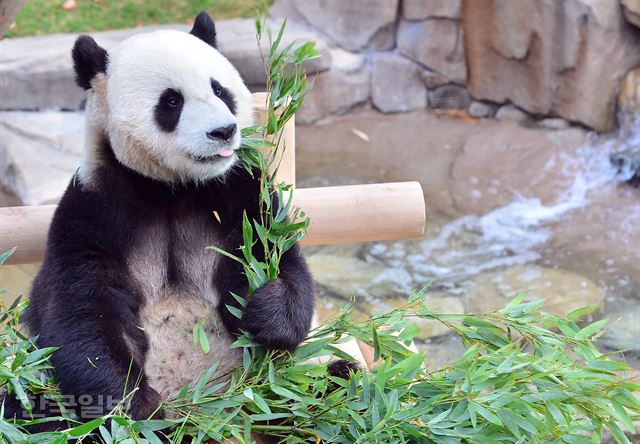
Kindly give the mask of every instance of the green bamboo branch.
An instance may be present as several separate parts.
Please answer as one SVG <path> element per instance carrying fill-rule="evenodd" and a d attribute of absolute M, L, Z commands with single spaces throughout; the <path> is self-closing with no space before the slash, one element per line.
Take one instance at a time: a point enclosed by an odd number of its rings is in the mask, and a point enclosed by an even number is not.
<path fill-rule="evenodd" d="M 259 173 L 260 192 L 259 201 L 260 211 L 259 220 L 249 220 L 245 212 L 242 223 L 243 243 L 239 247 L 241 255 L 226 251 L 214 246 L 209 248 L 239 262 L 248 281 L 250 294 L 267 282 L 276 279 L 280 272 L 279 266 L 282 255 L 305 236 L 310 220 L 301 210 L 292 206 L 293 186 L 289 184 L 275 181 L 275 177 L 278 170 L 282 152 L 287 149 L 282 137 L 285 126 L 297 111 L 312 88 L 312 84 L 308 80 L 303 66 L 305 62 L 319 56 L 315 48 L 315 42 L 307 42 L 297 46 L 295 41 L 280 48 L 286 25 L 285 19 L 274 39 L 269 31 L 268 52 L 263 52 L 262 45 L 264 20 L 256 20 L 257 41 L 266 76 L 266 123 L 243 129 L 241 147 L 238 152 L 240 161 L 251 174 Z M 257 242 L 260 246 L 265 260 L 260 260 L 254 256 L 254 247 Z"/>

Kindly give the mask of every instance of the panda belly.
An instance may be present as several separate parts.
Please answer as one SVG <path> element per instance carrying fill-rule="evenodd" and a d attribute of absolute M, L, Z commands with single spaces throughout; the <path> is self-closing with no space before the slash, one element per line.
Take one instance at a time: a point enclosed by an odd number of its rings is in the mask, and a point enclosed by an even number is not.
<path fill-rule="evenodd" d="M 224 328 L 214 306 L 202 299 L 195 298 L 189 295 L 169 293 L 143 308 L 140 318 L 148 340 L 148 349 L 145 356 L 144 371 L 151 386 L 166 400 L 174 398 L 184 385 L 194 386 L 200 378 L 214 363 L 219 364 L 215 374 L 226 374 L 242 360 L 240 350 L 230 348 L 231 344 L 234 340 Z M 194 345 L 192 330 L 197 322 L 203 323 L 211 349 L 206 355 L 200 345 Z"/>
<path fill-rule="evenodd" d="M 234 339 L 226 330 L 218 314 L 219 298 L 213 283 L 213 276 L 216 265 L 216 255 L 206 247 L 217 244 L 211 221 L 185 217 L 172 223 L 163 218 L 147 221 L 133 244 L 127 259 L 128 269 L 143 297 L 144 303 L 138 314 L 139 323 L 147 338 L 148 348 L 140 360 L 144 362 L 144 371 L 150 385 L 165 399 L 170 399 L 178 394 L 184 385 L 193 386 L 214 363 L 219 364 L 216 374 L 223 375 L 241 362 L 241 351 L 230 347 Z M 210 350 L 206 355 L 200 345 L 194 345 L 193 330 L 196 323 L 202 323 L 210 345 Z M 237 279 L 244 279 L 240 274 Z"/>

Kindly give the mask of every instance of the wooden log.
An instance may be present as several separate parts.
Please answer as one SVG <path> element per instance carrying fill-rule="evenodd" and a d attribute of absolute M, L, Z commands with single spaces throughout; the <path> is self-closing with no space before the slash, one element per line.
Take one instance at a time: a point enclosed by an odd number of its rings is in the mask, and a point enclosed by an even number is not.
<path fill-rule="evenodd" d="M 424 235 L 425 225 L 425 205 L 423 192 L 419 182 L 400 182 L 375 184 L 295 189 L 293 204 L 304 211 L 311 219 L 309 230 L 301 243 L 308 245 L 351 243 L 382 240 L 394 240 L 420 237 Z"/>
<path fill-rule="evenodd" d="M 11 264 L 20 264 L 41 262 L 44 255 L 49 227 L 56 205 L 44 205 L 40 206 L 28 206 L 0 208 L 0 252 L 4 252 L 16 246 L 16 250 L 6 263 Z"/>
<path fill-rule="evenodd" d="M 276 181 L 284 182 L 295 186 L 295 116 L 292 116 L 290 120 L 284 126 L 278 154 L 278 158 L 276 158 L 271 166 L 272 174 L 277 167 Z M 267 92 L 259 92 L 253 94 L 254 105 L 256 112 L 255 121 L 262 123 L 266 122 L 266 108 Z"/>
<path fill-rule="evenodd" d="M 294 205 L 304 210 L 311 219 L 310 229 L 302 243 L 308 245 L 349 243 L 382 240 L 393 240 L 423 236 L 425 226 L 425 206 L 421 185 L 416 182 L 391 183 L 297 189 L 294 194 Z M 39 262 L 43 259 L 49 225 L 56 207 L 55 205 L 0 208 L 0 253 L 17 246 L 16 251 L 7 263 L 18 264 Z"/>

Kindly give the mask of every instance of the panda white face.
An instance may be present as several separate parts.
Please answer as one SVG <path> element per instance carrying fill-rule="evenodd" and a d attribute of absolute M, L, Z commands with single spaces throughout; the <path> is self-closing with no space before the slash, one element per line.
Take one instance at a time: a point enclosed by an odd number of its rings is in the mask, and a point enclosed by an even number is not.
<path fill-rule="evenodd" d="M 102 94 L 102 98 L 90 96 L 86 111 L 100 114 L 114 154 L 121 163 L 145 176 L 167 182 L 203 181 L 223 175 L 237 160 L 235 152 L 240 147 L 240 130 L 253 124 L 253 108 L 251 94 L 236 69 L 215 49 L 215 29 L 209 43 L 195 35 L 179 31 L 161 30 L 130 37 L 109 52 L 104 77 L 98 75 L 90 84 L 95 96 Z M 76 72 L 81 76 L 76 60 Z"/>
<path fill-rule="evenodd" d="M 107 74 L 108 132 L 115 155 L 122 163 L 143 174 L 161 180 L 203 180 L 222 175 L 237 159 L 235 152 L 240 146 L 240 129 L 252 124 L 251 95 L 236 69 L 214 48 L 192 35 L 176 31 L 163 30 L 135 36 L 121 43 L 110 53 Z"/>

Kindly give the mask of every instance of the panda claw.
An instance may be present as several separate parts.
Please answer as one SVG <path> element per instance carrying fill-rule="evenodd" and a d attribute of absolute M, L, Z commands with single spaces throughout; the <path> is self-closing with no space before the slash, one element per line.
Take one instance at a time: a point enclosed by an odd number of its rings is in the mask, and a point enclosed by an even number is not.
<path fill-rule="evenodd" d="M 286 300 L 291 296 L 285 282 L 280 279 L 276 279 L 257 289 L 246 307 L 243 317 L 244 328 L 254 335 L 255 341 L 270 349 L 287 350 L 293 351 L 304 339 L 308 331 L 308 327 L 303 324 L 296 313 L 291 313 L 291 307 Z"/>

